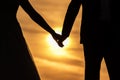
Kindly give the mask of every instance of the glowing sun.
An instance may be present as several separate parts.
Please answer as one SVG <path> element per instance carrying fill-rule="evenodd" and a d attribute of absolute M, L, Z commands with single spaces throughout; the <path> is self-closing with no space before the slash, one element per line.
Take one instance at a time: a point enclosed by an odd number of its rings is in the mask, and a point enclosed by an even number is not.
<path fill-rule="evenodd" d="M 49 48 L 52 52 L 54 55 L 60 55 L 58 56 L 63 55 L 65 55 L 66 51 L 66 48 L 70 46 L 70 38 L 67 38 L 67 39 L 63 41 L 63 45 L 65 45 L 61 48 L 53 38 L 50 34 L 46 37 L 46 42 L 48 43 L 50 47 Z M 56 33 L 61 34 L 61 32 L 60 28 L 56 28 L 58 29 L 55 29 Z"/>
<path fill-rule="evenodd" d="M 47 41 L 49 44 L 50 45 L 54 48 L 60 48 L 58 44 L 56 42 L 51 35 L 48 35 L 47 37 Z M 68 47 L 70 43 L 70 38 L 67 38 L 67 39 L 63 41 L 63 43 L 64 47 Z M 55 31 L 56 33 L 61 34 L 61 32 L 60 28 L 56 28 Z"/>

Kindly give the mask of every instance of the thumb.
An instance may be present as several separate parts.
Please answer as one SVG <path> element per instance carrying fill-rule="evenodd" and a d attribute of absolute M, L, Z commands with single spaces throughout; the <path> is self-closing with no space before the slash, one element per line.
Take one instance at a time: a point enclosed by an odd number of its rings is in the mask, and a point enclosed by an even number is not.
<path fill-rule="evenodd" d="M 62 42 L 63 41 L 58 40 L 57 42 L 60 47 L 63 47 L 64 46 Z"/>

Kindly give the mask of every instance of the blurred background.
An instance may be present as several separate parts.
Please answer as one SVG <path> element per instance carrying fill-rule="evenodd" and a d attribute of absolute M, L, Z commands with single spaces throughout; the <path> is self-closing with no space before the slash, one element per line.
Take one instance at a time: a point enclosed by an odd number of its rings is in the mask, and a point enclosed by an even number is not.
<path fill-rule="evenodd" d="M 41 27 L 30 19 L 30 18 L 24 11 L 20 6 L 17 15 L 18 20 L 20 23 L 23 33 L 28 45 L 32 55 L 37 68 L 40 76 L 42 80 L 84 80 L 84 54 L 82 44 L 80 44 L 80 30 L 81 20 L 82 10 L 80 7 L 80 9 L 72 29 L 70 36 L 64 41 L 64 45 L 65 45 L 63 48 L 59 47 L 56 42 L 52 39 L 51 35 Z M 48 23 L 57 33 L 61 34 L 62 28 L 63 23 L 66 11 L 69 4 L 70 0 L 30 0 L 30 2 L 39 14 L 43 15 L 42 16 Z M 100 80 L 109 80 L 107 71 L 106 66 L 103 59 L 103 61 L 101 66 L 101 70 L 100 75 L 101 76 Z"/>

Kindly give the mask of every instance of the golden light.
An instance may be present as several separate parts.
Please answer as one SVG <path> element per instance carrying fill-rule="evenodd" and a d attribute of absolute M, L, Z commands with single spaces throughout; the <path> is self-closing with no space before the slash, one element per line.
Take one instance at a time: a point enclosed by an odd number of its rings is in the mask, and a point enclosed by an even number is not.
<path fill-rule="evenodd" d="M 60 48 L 57 43 L 50 34 L 49 36 L 48 34 L 47 38 L 47 42 L 51 45 L 52 45 L 53 48 Z M 67 39 L 63 41 L 64 47 L 68 47 L 70 44 L 70 38 L 67 38 Z M 56 27 L 55 32 L 61 35 L 61 29 L 59 28 L 57 28 Z"/>
<path fill-rule="evenodd" d="M 49 44 L 50 45 L 52 46 L 50 47 L 57 48 L 61 48 L 53 38 L 50 34 L 49 36 L 48 34 L 47 41 Z M 70 44 L 69 39 L 68 37 L 64 42 L 63 40 L 64 47 L 62 48 L 69 46 L 69 42 Z"/>
<path fill-rule="evenodd" d="M 63 41 L 64 46 L 62 47 L 61 48 L 53 38 L 51 35 L 48 35 L 46 38 L 46 42 L 48 43 L 50 47 L 49 48 L 52 52 L 54 55 L 61 56 L 66 54 L 66 50 L 65 49 L 70 46 L 70 38 L 67 38 L 67 39 Z M 56 28 L 55 31 L 56 33 L 61 34 L 61 32 L 60 28 Z"/>

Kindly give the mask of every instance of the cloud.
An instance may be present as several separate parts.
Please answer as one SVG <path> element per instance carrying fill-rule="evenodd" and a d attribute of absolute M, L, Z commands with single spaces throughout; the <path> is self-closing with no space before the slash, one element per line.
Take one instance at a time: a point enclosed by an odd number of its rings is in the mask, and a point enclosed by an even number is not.
<path fill-rule="evenodd" d="M 83 79 L 83 68 L 79 66 L 76 66 L 64 63 L 57 62 L 51 61 L 44 59 L 35 58 L 36 63 L 40 74 L 42 79 L 45 80 L 81 80 L 82 77 Z"/>

